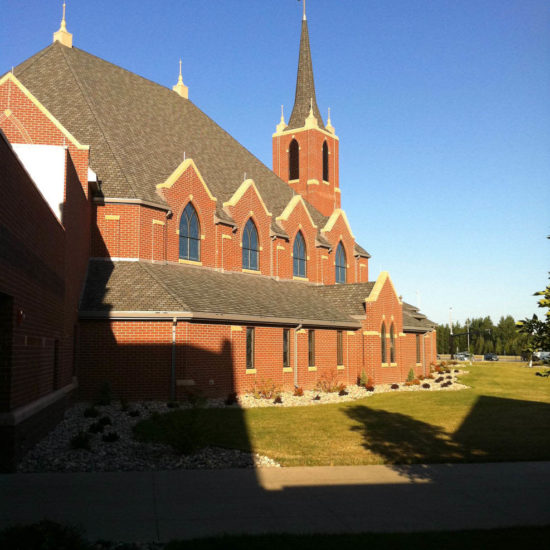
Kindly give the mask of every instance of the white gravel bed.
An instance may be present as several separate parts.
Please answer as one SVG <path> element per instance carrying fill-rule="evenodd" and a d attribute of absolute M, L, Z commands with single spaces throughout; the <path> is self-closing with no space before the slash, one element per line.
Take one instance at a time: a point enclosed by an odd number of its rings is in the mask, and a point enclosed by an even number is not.
<path fill-rule="evenodd" d="M 171 411 L 166 402 L 150 402 L 131 403 L 128 410 L 123 410 L 119 402 L 114 402 L 110 405 L 94 407 L 99 411 L 99 416 L 92 418 L 84 416 L 84 410 L 90 407 L 90 403 L 78 403 L 66 411 L 63 420 L 23 458 L 16 469 L 20 472 L 80 472 L 103 471 L 148 471 L 182 469 L 203 469 L 281 467 L 279 463 L 265 456 L 236 450 L 208 447 L 192 455 L 183 455 L 176 452 L 168 445 L 141 442 L 133 439 L 132 430 L 135 425 L 155 413 L 165 413 Z M 433 380 L 423 380 L 420 385 L 406 386 L 400 383 L 398 389 L 392 389 L 390 384 L 377 385 L 373 392 L 354 385 L 346 388 L 347 395 L 307 390 L 299 398 L 290 392 L 281 392 L 282 403 L 276 404 L 273 399 L 258 399 L 249 394 L 237 397 L 237 402 L 227 408 L 280 407 L 310 406 L 351 401 L 382 393 L 405 391 L 457 391 L 469 387 L 456 382 L 458 375 L 468 372 L 461 370 L 457 373 L 453 371 L 449 374 L 438 375 L 453 384 L 443 388 Z M 80 432 L 88 433 L 90 437 L 90 450 L 71 448 L 71 439 Z M 88 428 L 103 417 L 108 417 L 111 424 L 104 427 L 103 433 L 89 433 Z M 202 405 L 211 408 L 222 408 L 227 406 L 223 399 L 210 399 Z M 113 442 L 103 441 L 102 436 L 111 432 L 116 433 L 120 438 Z M 190 403 L 181 403 L 180 408 L 190 408 Z M 140 415 L 130 416 L 129 411 L 138 411 Z M 425 383 L 431 384 L 429 389 L 421 387 Z"/>

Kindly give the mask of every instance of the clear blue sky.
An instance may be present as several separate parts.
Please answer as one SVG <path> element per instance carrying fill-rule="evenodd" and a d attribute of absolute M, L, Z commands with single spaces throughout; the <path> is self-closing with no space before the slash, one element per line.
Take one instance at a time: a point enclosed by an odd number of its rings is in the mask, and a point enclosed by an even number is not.
<path fill-rule="evenodd" d="M 371 280 L 386 269 L 406 301 L 417 304 L 436 322 L 446 322 L 452 305 L 454 321 L 488 314 L 495 320 L 507 313 L 519 318 L 538 312 L 532 292 L 546 287 L 550 260 L 550 154 L 550 1 L 543 0 L 307 0 L 307 10 L 318 103 L 324 117 L 329 106 L 341 146 L 340 175 L 343 203 L 358 242 L 371 253 Z M 179 57 L 183 57 L 183 75 L 192 101 L 271 167 L 271 137 L 284 103 L 287 119 L 293 103 L 302 7 L 296 0 L 190 0 L 184 1 L 68 0 L 67 29 L 74 34 L 74 45 L 168 87 L 176 83 Z M 61 0 L 0 0 L 0 70 L 1 74 L 49 44 L 60 23 Z"/>

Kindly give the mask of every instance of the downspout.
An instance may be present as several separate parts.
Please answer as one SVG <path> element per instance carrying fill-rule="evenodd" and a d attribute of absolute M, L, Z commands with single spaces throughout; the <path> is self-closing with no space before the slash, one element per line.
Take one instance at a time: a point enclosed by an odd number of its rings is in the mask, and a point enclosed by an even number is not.
<path fill-rule="evenodd" d="M 171 365 L 171 401 L 175 401 L 176 397 L 176 335 L 177 319 L 175 316 L 172 321 L 172 342 Z"/>
<path fill-rule="evenodd" d="M 424 333 L 422 338 L 423 350 L 423 375 L 426 376 L 426 355 L 425 344 L 425 340 L 427 333 Z"/>
<path fill-rule="evenodd" d="M 298 362 L 297 343 L 297 339 L 298 331 L 303 327 L 302 323 L 301 323 L 295 328 L 294 337 L 294 384 L 297 389 L 298 385 Z"/>

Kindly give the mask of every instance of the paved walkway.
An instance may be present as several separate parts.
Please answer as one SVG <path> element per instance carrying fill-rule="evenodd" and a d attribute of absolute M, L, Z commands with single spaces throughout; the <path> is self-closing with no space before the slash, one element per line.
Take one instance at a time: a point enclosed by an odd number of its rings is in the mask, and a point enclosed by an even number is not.
<path fill-rule="evenodd" d="M 59 474 L 0 474 L 0 528 L 14 522 L 33 522 L 45 518 L 82 526 L 91 540 L 99 538 L 126 541 L 167 541 L 173 538 L 190 538 L 225 533 L 305 532 L 326 533 L 379 531 L 404 531 L 485 528 L 519 525 L 550 525 L 550 462 L 443 465 L 418 465 L 406 467 L 368 466 L 240 470 Z"/>

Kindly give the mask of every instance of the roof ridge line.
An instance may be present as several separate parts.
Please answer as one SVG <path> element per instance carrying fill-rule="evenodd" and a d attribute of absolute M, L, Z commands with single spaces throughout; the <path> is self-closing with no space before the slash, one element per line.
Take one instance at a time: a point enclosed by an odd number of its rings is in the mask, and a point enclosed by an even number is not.
<path fill-rule="evenodd" d="M 64 59 L 75 81 L 81 92 L 83 98 L 97 124 L 103 138 L 117 165 L 121 173 L 134 194 L 134 198 L 138 198 L 139 196 L 134 187 L 127 177 L 125 170 L 122 167 L 119 158 L 115 153 L 107 137 L 103 126 L 99 119 L 95 109 L 92 104 L 93 103 L 84 90 L 84 87 L 78 76 L 72 67 L 64 49 L 61 50 Z M 77 50 L 87 53 L 79 49 Z"/>
<path fill-rule="evenodd" d="M 141 269 L 145 270 L 161 287 L 165 289 L 168 294 L 183 308 L 185 308 L 190 311 L 190 307 L 186 304 L 180 301 L 179 299 L 169 288 L 154 272 L 154 270 L 148 268 L 144 262 L 138 261 L 137 263 L 139 264 Z"/>

